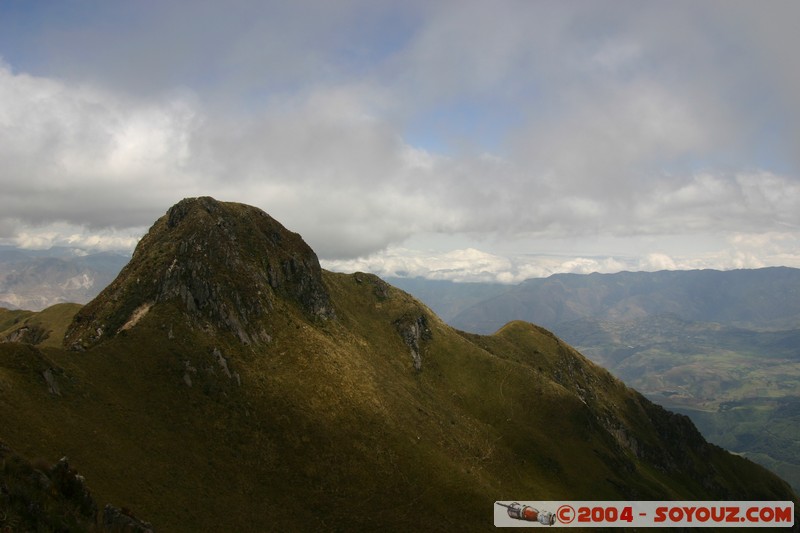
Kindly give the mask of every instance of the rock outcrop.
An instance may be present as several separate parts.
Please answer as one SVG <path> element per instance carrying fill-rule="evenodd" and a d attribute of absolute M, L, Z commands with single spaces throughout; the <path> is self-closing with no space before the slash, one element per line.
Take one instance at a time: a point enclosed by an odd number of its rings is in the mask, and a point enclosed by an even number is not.
<path fill-rule="evenodd" d="M 220 202 L 209 197 L 182 199 L 157 221 L 139 243 L 130 262 L 113 283 L 78 313 L 65 338 L 66 345 L 74 349 L 82 349 L 134 327 L 158 304 L 175 302 L 193 324 L 212 331 L 230 333 L 243 344 L 267 343 L 271 340 L 269 318 L 277 298 L 297 306 L 313 319 L 322 320 L 333 318 L 335 314 L 323 282 L 318 257 L 299 235 L 288 230 L 264 212 L 254 207 L 241 204 Z"/>
<path fill-rule="evenodd" d="M 422 368 L 422 349 L 424 341 L 430 340 L 432 335 L 427 319 L 423 313 L 417 316 L 411 316 L 405 315 L 394 322 L 395 327 L 405 343 L 409 348 L 415 370 L 420 371 Z"/>
<path fill-rule="evenodd" d="M 17 342 L 34 345 L 38 344 L 48 338 L 49 334 L 44 328 L 37 324 L 32 325 L 25 325 L 13 331 L 4 338 L 0 342 Z"/>
<path fill-rule="evenodd" d="M 71 466 L 67 457 L 63 457 L 50 467 L 41 460 L 32 463 L 16 453 L 0 441 L 0 528 L 1 532 L 26 531 L 97 531 L 98 506 L 83 477 Z M 134 533 L 154 533 L 151 523 L 140 520 L 128 511 L 107 504 L 103 514 L 103 531 L 122 531 Z"/>

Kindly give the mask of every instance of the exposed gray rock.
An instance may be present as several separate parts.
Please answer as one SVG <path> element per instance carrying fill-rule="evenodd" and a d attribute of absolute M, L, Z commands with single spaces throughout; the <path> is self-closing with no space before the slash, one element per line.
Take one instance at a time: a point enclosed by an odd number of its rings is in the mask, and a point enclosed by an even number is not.
<path fill-rule="evenodd" d="M 192 327 L 200 327 L 212 335 L 228 333 L 243 344 L 261 344 L 270 342 L 274 321 L 270 317 L 276 306 L 295 305 L 314 320 L 328 320 L 336 317 L 325 285 L 317 256 L 299 235 L 288 230 L 261 210 L 241 204 L 219 202 L 210 197 L 185 199 L 168 210 L 167 214 L 156 222 L 141 240 L 129 263 L 114 282 L 77 314 L 66 335 L 66 344 L 75 348 L 88 347 L 122 332 L 140 310 L 168 303 L 177 303 Z"/>
<path fill-rule="evenodd" d="M 232 374 L 228 366 L 228 360 L 224 357 L 219 349 L 215 347 L 213 350 L 212 354 L 216 361 L 219 366 L 228 378 L 232 380 Z"/>
<path fill-rule="evenodd" d="M 50 481 L 60 493 L 71 498 L 75 503 L 82 514 L 89 516 L 95 516 L 97 511 L 97 507 L 89 489 L 86 485 L 83 477 L 78 475 L 76 471 L 70 467 L 69 462 L 67 457 L 62 457 L 50 470 L 48 473 Z"/>
<path fill-rule="evenodd" d="M 422 367 L 422 351 L 423 341 L 431 340 L 432 334 L 428 324 L 427 319 L 423 313 L 417 316 L 411 316 L 405 315 L 394 322 L 395 327 L 405 343 L 409 347 L 414 367 L 419 372 Z"/>
<path fill-rule="evenodd" d="M 61 396 L 61 393 L 55 376 L 52 368 L 48 368 L 42 372 L 42 374 L 48 387 L 48 390 L 52 395 Z"/>
<path fill-rule="evenodd" d="M 15 342 L 27 344 L 36 345 L 47 339 L 51 333 L 38 324 L 26 324 L 13 331 L 3 339 L 0 339 L 0 342 Z"/>
<path fill-rule="evenodd" d="M 5 339 L 6 342 L 19 342 L 30 329 L 26 327 L 22 327 L 8 334 Z"/>
<path fill-rule="evenodd" d="M 184 360 L 185 372 L 183 376 L 183 381 L 187 386 L 192 387 L 193 383 L 191 376 L 192 375 L 197 373 L 197 368 L 195 368 L 189 360 Z"/>

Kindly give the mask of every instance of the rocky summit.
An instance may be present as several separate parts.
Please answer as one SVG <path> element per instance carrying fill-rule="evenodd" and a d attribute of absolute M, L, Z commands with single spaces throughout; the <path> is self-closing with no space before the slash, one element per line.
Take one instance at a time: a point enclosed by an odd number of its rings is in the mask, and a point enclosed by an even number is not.
<path fill-rule="evenodd" d="M 174 206 L 156 222 L 139 243 L 130 262 L 113 283 L 76 315 L 74 324 L 67 334 L 67 345 L 74 349 L 82 349 L 133 327 L 157 303 L 175 302 L 194 325 L 234 334 L 244 344 L 267 342 L 271 339 L 269 317 L 277 297 L 292 301 L 311 316 L 324 320 L 333 316 L 330 300 L 321 278 L 321 269 L 316 255 L 298 234 L 289 231 L 262 210 L 246 205 L 220 202 L 208 197 L 185 199 Z"/>
<path fill-rule="evenodd" d="M 98 502 L 111 502 L 146 519 L 155 531 L 492 531 L 495 500 L 799 500 L 784 481 L 757 465 L 706 442 L 688 419 L 653 404 L 544 328 L 521 321 L 510 322 L 491 335 L 472 335 L 453 329 L 413 297 L 369 273 L 340 274 L 322 270 L 314 253 L 299 237 L 257 208 L 196 197 L 179 202 L 153 225 L 118 278 L 86 306 L 30 313 L 0 310 L 0 373 L 0 439 L 21 455 L 53 461 L 67 455 Z"/>

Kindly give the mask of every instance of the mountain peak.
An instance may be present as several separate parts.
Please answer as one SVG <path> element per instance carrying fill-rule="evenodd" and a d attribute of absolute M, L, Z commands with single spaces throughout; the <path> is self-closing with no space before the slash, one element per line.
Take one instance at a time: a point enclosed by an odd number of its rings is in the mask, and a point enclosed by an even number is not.
<path fill-rule="evenodd" d="M 290 231 L 259 208 L 237 203 L 221 202 L 210 197 L 185 198 L 169 209 L 165 215 L 158 219 L 137 245 L 131 260 L 110 285 L 78 313 L 65 338 L 66 345 L 76 349 L 84 348 L 131 328 L 155 306 L 171 303 L 194 325 L 217 332 L 229 332 L 245 344 L 268 342 L 271 336 L 269 316 L 279 301 L 296 306 L 312 318 L 324 320 L 334 316 L 317 256 L 298 234 Z"/>

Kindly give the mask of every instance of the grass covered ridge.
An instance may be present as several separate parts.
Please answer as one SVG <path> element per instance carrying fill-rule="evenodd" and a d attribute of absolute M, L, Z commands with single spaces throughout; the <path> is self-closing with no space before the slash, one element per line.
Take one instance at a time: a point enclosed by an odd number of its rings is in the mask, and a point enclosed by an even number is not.
<path fill-rule="evenodd" d="M 701 442 L 683 426 L 546 331 L 524 322 L 511 323 L 493 336 L 470 335 L 451 329 L 415 299 L 368 274 L 343 275 L 325 272 L 322 277 L 336 310 L 336 320 L 315 321 L 294 302 L 277 299 L 269 316 L 275 332 L 266 346 L 243 346 L 234 335 L 197 328 L 176 302 L 157 305 L 132 328 L 85 352 L 7 343 L 0 346 L 0 426 L 5 440 L 29 457 L 67 455 L 90 480 L 99 500 L 116 502 L 153 522 L 161 531 L 367 529 L 410 530 L 491 530 L 491 503 L 498 499 L 787 499 L 790 494 L 785 484 L 759 467 Z M 420 340 L 422 371 L 414 370 L 411 349 L 398 330 L 403 319 L 424 316 L 431 335 Z M 52 394 L 43 375 L 50 368 L 61 395 Z"/>

